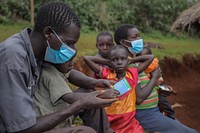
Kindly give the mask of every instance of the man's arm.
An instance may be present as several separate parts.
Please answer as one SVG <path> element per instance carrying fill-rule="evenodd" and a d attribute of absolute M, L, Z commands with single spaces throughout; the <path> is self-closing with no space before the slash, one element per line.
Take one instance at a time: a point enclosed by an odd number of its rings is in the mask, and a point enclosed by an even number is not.
<path fill-rule="evenodd" d="M 138 85 L 136 87 L 136 103 L 139 104 L 140 104 L 149 96 L 152 91 L 152 90 L 156 83 L 160 75 L 160 69 L 158 68 L 152 72 L 151 75 L 152 75 L 151 79 L 147 85 L 141 88 L 140 84 L 138 82 Z"/>
<path fill-rule="evenodd" d="M 25 130 L 18 132 L 21 133 L 37 133 L 46 131 L 50 130 L 59 124 L 72 115 L 78 113 L 80 109 L 98 108 L 105 107 L 110 105 L 117 100 L 117 98 L 107 99 L 105 99 L 99 98 L 99 96 L 104 94 L 105 92 L 105 90 L 100 90 L 102 91 L 96 91 L 89 93 L 85 93 L 81 94 L 81 96 L 70 105 L 57 112 L 39 117 L 38 116 L 36 125 L 32 126 L 32 127 Z"/>
<path fill-rule="evenodd" d="M 50 130 L 59 124 L 72 115 L 76 113 L 80 110 L 82 106 L 80 101 L 77 101 L 70 105 L 57 112 L 50 114 L 39 117 L 37 117 L 36 125 L 32 126 L 32 127 L 19 132 L 17 133 L 38 133 Z"/>
<path fill-rule="evenodd" d="M 70 73 L 68 78 L 69 82 L 73 84 L 82 88 L 91 89 L 95 90 L 96 87 L 105 88 L 112 88 L 112 84 L 115 82 L 111 81 L 110 81 L 102 79 L 95 79 L 87 76 L 83 73 L 74 69 L 72 69 Z"/>
<path fill-rule="evenodd" d="M 139 56 L 129 59 L 129 64 L 140 62 L 140 63 L 138 67 L 138 73 L 141 73 L 142 72 L 150 65 L 154 58 L 154 56 L 149 54 L 150 55 L 145 55 Z"/>
<path fill-rule="evenodd" d="M 86 97 L 87 97 L 88 94 L 86 93 L 77 92 L 73 93 L 67 93 L 62 96 L 62 99 L 66 102 L 70 104 L 71 104 L 78 100 L 78 99 L 82 99 Z M 108 90 L 104 90 L 106 91 L 100 95 L 97 96 L 97 97 L 105 99 L 110 99 L 117 98 L 119 94 L 119 92 L 113 89 L 106 89 Z M 94 92 L 89 92 L 92 93 Z"/>
<path fill-rule="evenodd" d="M 11 126 L 12 126 L 15 121 L 18 121 L 23 120 L 20 126 L 27 125 L 22 128 L 14 129 L 16 130 L 11 132 L 28 133 L 40 133 L 51 129 L 62 122 L 62 121 L 78 111 L 82 108 L 83 108 L 83 103 L 79 100 L 80 101 L 74 103 L 68 107 L 66 107 L 62 110 L 58 112 L 40 117 L 36 118 L 35 113 L 33 107 L 33 102 L 30 96 L 27 92 L 28 90 L 24 83 L 24 78 L 22 78 L 21 72 L 25 69 L 18 69 L 20 68 L 12 69 L 8 69 L 13 71 L 0 71 L 0 90 L 1 94 L 3 94 L 0 98 L 1 103 L 4 102 L 5 104 L 0 104 L 1 118 L 4 117 L 3 122 L 8 122 L 12 123 Z M 13 113 L 11 118 L 10 113 Z M 3 88 L 7 88 L 8 89 L 3 89 Z M 6 94 L 10 94 L 11 95 L 6 95 Z M 9 81 L 9 84 L 8 82 L 4 81 Z M 8 131 L 6 132 L 10 132 L 12 131 Z M 21 130 L 24 129 L 26 130 Z"/>

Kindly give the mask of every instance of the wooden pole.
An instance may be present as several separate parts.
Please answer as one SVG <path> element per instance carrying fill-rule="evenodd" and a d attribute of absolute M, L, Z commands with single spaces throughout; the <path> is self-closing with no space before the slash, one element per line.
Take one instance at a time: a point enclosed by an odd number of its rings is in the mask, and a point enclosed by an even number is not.
<path fill-rule="evenodd" d="M 31 14 L 31 24 L 33 27 L 34 23 L 34 0 L 30 0 L 30 4 Z"/>

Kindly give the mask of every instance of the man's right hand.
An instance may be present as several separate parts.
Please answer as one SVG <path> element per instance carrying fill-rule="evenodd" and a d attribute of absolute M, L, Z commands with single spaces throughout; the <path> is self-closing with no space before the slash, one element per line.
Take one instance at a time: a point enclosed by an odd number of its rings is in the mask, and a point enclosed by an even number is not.
<path fill-rule="evenodd" d="M 104 93 L 100 95 L 97 96 L 100 98 L 105 99 L 109 99 L 116 98 L 120 95 L 119 91 L 118 91 L 114 89 L 106 89 Z"/>
<path fill-rule="evenodd" d="M 79 99 L 78 100 L 81 104 L 83 109 L 96 108 L 100 108 L 104 107 L 109 106 L 114 102 L 118 100 L 117 98 L 108 98 L 108 96 L 105 100 L 105 98 L 101 98 L 101 95 L 103 95 L 109 91 L 109 88 L 108 90 L 104 90 L 96 91 L 89 93 L 84 93 L 84 95 L 81 95 L 83 96 Z M 116 95 L 116 93 L 113 93 L 113 95 Z"/>

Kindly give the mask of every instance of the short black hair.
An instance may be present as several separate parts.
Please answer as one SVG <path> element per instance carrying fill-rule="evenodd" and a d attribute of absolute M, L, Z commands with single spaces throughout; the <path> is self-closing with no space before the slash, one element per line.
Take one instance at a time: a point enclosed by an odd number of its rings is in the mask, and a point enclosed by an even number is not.
<path fill-rule="evenodd" d="M 96 41 L 97 43 L 99 38 L 101 36 L 110 36 L 113 42 L 113 37 L 111 33 L 106 31 L 102 31 L 104 32 L 100 32 L 97 36 Z"/>
<path fill-rule="evenodd" d="M 117 45 L 120 45 L 120 40 L 123 39 L 127 39 L 128 37 L 128 30 L 133 28 L 137 28 L 132 24 L 122 24 L 115 30 L 114 35 L 114 39 Z"/>
<path fill-rule="evenodd" d="M 113 46 L 109 51 L 108 53 L 108 57 L 110 60 L 110 55 L 113 50 L 118 49 L 125 49 L 123 50 L 127 51 L 127 55 L 128 55 L 128 51 L 127 50 L 124 46 L 120 45 L 115 45 L 117 46 Z"/>
<path fill-rule="evenodd" d="M 64 3 L 60 2 L 50 2 L 48 3 L 47 3 L 41 7 L 40 7 L 38 12 L 37 15 L 34 28 L 35 31 L 41 32 L 43 31 L 45 27 L 49 26 L 52 27 L 55 32 L 60 33 L 64 33 L 71 23 L 74 23 L 78 28 L 82 28 L 81 27 L 80 21 L 77 15 L 73 12 L 69 6 Z"/>

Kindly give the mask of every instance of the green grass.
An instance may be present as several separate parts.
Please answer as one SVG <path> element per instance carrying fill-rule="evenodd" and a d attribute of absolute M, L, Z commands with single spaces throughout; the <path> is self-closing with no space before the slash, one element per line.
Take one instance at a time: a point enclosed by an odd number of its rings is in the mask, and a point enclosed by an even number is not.
<path fill-rule="evenodd" d="M 200 54 L 200 39 L 188 37 L 187 38 L 185 37 L 180 38 L 171 36 L 163 36 L 159 34 L 160 35 L 155 36 L 147 35 L 143 34 L 142 37 L 143 38 L 145 42 L 150 42 L 159 43 L 165 48 L 163 49 L 152 49 L 154 55 L 160 59 L 161 59 L 165 56 L 169 56 L 177 58 L 179 58 L 186 53 L 189 53 Z M 96 39 L 97 33 L 96 33 L 90 32 L 92 33 L 82 34 L 77 44 L 78 50 L 78 56 L 87 55 L 93 55 L 97 52 L 95 44 L 96 44 Z"/>
<path fill-rule="evenodd" d="M 194 39 L 196 40 L 192 39 L 183 40 L 181 39 L 174 38 L 172 39 L 168 39 L 158 40 L 158 42 L 159 42 L 163 45 L 165 49 L 159 49 L 153 50 L 154 53 L 157 57 L 162 58 L 165 56 L 169 56 L 179 58 L 186 53 L 200 54 L 200 42 L 199 44 L 200 40 L 198 39 Z"/>
<path fill-rule="evenodd" d="M 200 39 L 196 38 L 184 37 L 179 37 L 179 38 L 169 35 L 164 36 L 160 33 L 158 32 L 154 32 L 156 33 L 146 34 L 142 34 L 142 38 L 147 42 L 153 42 L 162 44 L 164 47 L 164 49 L 153 49 L 153 51 L 154 55 L 160 59 L 161 59 L 165 56 L 169 56 L 179 58 L 186 53 L 191 53 L 200 54 Z M 88 33 L 81 33 L 81 36 L 78 42 L 77 43 L 78 52 L 78 56 L 89 55 L 93 55 L 97 52 L 96 47 L 96 37 L 98 33 L 96 32 L 92 32 Z M 22 24 L 4 25 L 0 25 L 0 42 L 4 40 L 8 37 L 12 35 L 17 32 L 21 31 L 22 29 L 26 27 L 30 27 L 30 24 L 25 22 L 22 22 Z"/>
<path fill-rule="evenodd" d="M 21 22 L 21 24 L 5 25 L 0 24 L 0 42 L 1 42 L 10 36 L 18 32 L 27 27 L 30 27 L 30 24 L 26 22 Z"/>
<path fill-rule="evenodd" d="M 200 39 L 196 38 L 186 37 L 182 37 L 168 36 L 163 36 L 159 35 L 156 37 L 152 37 L 147 35 L 143 35 L 143 37 L 144 41 L 149 42 L 160 43 L 165 48 L 163 49 L 153 49 L 153 51 L 154 55 L 161 59 L 165 56 L 167 56 L 174 57 L 178 59 L 184 55 L 185 53 L 200 54 Z"/>
<path fill-rule="evenodd" d="M 97 34 L 96 32 L 92 32 L 90 33 L 81 33 L 81 35 L 79 41 L 77 43 L 78 52 L 78 56 L 89 55 L 95 55 L 96 51 L 97 53 L 96 46 L 96 38 Z"/>

